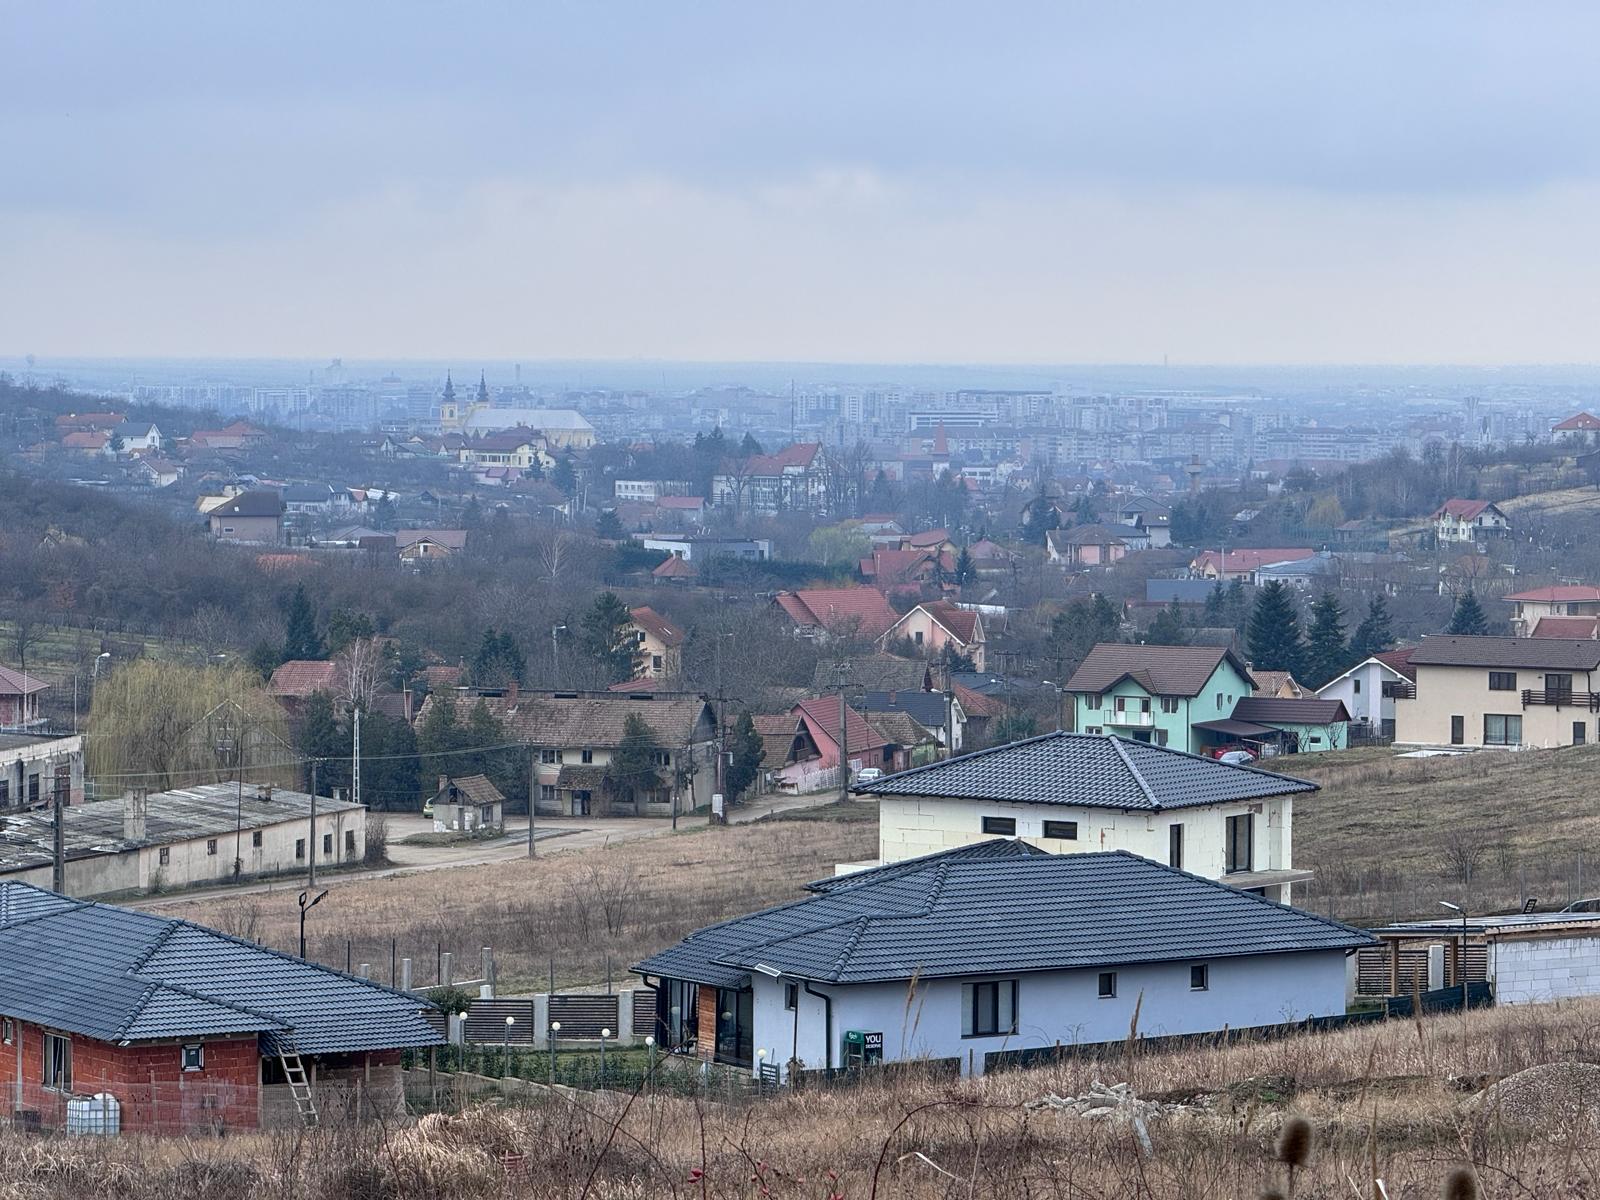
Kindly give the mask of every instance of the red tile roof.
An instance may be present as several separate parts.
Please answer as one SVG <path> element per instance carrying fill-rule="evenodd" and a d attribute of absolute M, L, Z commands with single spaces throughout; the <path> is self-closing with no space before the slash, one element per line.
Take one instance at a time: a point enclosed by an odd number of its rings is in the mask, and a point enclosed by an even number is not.
<path fill-rule="evenodd" d="M 1553 432 L 1586 431 L 1593 431 L 1600 430 L 1600 419 L 1585 411 L 1566 419 L 1553 426 Z"/>
<path fill-rule="evenodd" d="M 1473 500 L 1453 498 L 1448 500 L 1431 515 L 1436 520 L 1444 516 L 1451 516 L 1463 521 L 1471 521 L 1493 506 L 1488 500 Z"/>
<path fill-rule="evenodd" d="M 796 443 L 769 455 L 753 456 L 743 466 L 743 473 L 747 476 L 773 475 L 780 474 L 787 468 L 805 469 L 811 467 L 822 450 L 821 443 Z"/>
<path fill-rule="evenodd" d="M 979 615 L 974 611 L 962 609 L 947 601 L 940 600 L 925 603 L 919 606 L 963 643 L 969 643 L 975 638 Z"/>
<path fill-rule="evenodd" d="M 932 572 L 935 557 L 926 550 L 902 549 L 875 549 L 870 557 L 859 559 L 858 568 L 862 576 L 880 583 L 920 578 Z M 943 564 L 949 570 L 953 570 L 953 561 Z M 949 559 L 949 554 L 945 552 L 942 559 Z"/>
<path fill-rule="evenodd" d="M 1222 569 L 1229 572 L 1254 571 L 1262 566 L 1274 563 L 1292 561 L 1311 557 L 1315 552 L 1314 548 L 1305 547 L 1245 548 L 1228 550 Z M 1218 551 L 1204 550 L 1193 560 L 1192 566 L 1198 571 L 1217 567 L 1222 556 Z"/>
<path fill-rule="evenodd" d="M 50 685 L 33 673 L 24 674 L 8 667 L 0 666 L 0 695 L 12 696 L 37 693 L 47 689 Z"/>
<path fill-rule="evenodd" d="M 1416 671 L 1410 661 L 1416 647 L 1405 647 L 1379 653 L 1373 656 L 1393 670 L 1414 682 L 1416 678 Z"/>
<path fill-rule="evenodd" d="M 819 628 L 831 633 L 852 635 L 862 639 L 881 637 L 899 618 L 882 593 L 873 588 L 857 587 L 835 589 L 806 589 L 779 593 L 775 601 L 796 625 Z"/>
<path fill-rule="evenodd" d="M 649 606 L 639 606 L 630 610 L 630 617 L 634 625 L 654 637 L 668 647 L 679 646 L 687 639 L 684 632 L 669 622 Z"/>
<path fill-rule="evenodd" d="M 969 717 L 991 717 L 1003 714 L 1006 708 L 1005 704 L 997 697 L 988 695 L 958 683 L 953 683 L 951 691 Z"/>
<path fill-rule="evenodd" d="M 1530 634 L 1533 638 L 1595 639 L 1600 628 L 1600 618 L 1592 616 L 1584 617 L 1554 617 L 1548 616 L 1540 619 Z"/>
<path fill-rule="evenodd" d="M 790 711 L 805 721 L 814 739 L 819 746 L 833 745 L 837 754 L 840 696 L 833 695 L 801 701 Z M 878 749 L 888 744 L 853 707 L 846 707 L 845 728 L 847 738 L 846 755 Z"/>
<path fill-rule="evenodd" d="M 1592 585 L 1555 585 L 1507 595 L 1502 598 L 1507 601 L 1521 601 L 1539 603 L 1578 602 L 1600 602 L 1600 588 Z"/>
<path fill-rule="evenodd" d="M 912 548 L 931 548 L 943 545 L 951 540 L 948 530 L 942 528 L 910 534 L 905 539 L 907 545 Z"/>
<path fill-rule="evenodd" d="M 654 569 L 651 574 L 657 578 L 680 578 L 685 579 L 697 577 L 697 571 L 688 561 L 676 555 L 671 555 Z"/>
<path fill-rule="evenodd" d="M 338 665 L 332 661 L 302 660 L 291 660 L 281 665 L 273 672 L 268 688 L 269 694 L 280 697 L 306 698 L 319 691 L 332 693 L 336 685 Z"/>

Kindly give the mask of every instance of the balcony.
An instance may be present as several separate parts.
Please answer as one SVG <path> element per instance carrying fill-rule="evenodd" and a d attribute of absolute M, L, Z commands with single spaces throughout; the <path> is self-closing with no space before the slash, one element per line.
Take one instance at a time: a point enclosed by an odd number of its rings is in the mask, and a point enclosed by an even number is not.
<path fill-rule="evenodd" d="M 1521 701 L 1524 708 L 1532 706 L 1550 706 L 1558 708 L 1575 708 L 1593 712 L 1600 712 L 1600 693 L 1581 691 L 1563 690 L 1522 690 Z"/>
<path fill-rule="evenodd" d="M 1154 725 L 1154 716 L 1153 712 L 1127 711 L 1117 711 L 1113 710 L 1104 716 L 1104 724 L 1135 727 L 1148 728 Z"/>
<path fill-rule="evenodd" d="M 1397 699 L 1412 700 L 1416 699 L 1417 693 L 1416 684 L 1412 682 L 1383 681 L 1381 685 L 1381 696 L 1386 699 Z"/>

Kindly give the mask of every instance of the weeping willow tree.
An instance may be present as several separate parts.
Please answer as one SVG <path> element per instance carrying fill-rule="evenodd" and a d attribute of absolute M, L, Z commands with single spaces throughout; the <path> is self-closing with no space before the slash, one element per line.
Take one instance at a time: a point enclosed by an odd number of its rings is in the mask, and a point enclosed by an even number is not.
<path fill-rule="evenodd" d="M 101 795 L 114 795 L 135 786 L 155 791 L 233 779 L 236 769 L 246 782 L 295 786 L 296 774 L 287 719 L 281 707 L 266 693 L 258 674 L 244 666 L 199 666 L 140 658 L 99 679 L 91 703 L 85 749 L 86 769 Z"/>

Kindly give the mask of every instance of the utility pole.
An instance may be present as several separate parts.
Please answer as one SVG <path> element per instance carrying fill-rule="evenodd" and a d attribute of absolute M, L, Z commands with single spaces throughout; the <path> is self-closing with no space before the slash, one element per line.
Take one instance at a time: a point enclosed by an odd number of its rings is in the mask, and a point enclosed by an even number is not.
<path fill-rule="evenodd" d="M 53 821 L 53 851 L 52 890 L 59 894 L 66 895 L 64 839 L 64 799 L 60 776 L 56 776 L 53 782 L 52 797 Z"/>
<path fill-rule="evenodd" d="M 352 799 L 357 804 L 361 803 L 361 710 L 358 706 L 353 711 L 352 789 Z"/>
<path fill-rule="evenodd" d="M 312 758 L 311 765 L 310 823 L 307 851 L 308 874 L 307 878 L 308 889 L 316 887 L 316 853 L 317 831 L 316 823 L 317 811 L 318 769 L 319 760 Z"/>
<path fill-rule="evenodd" d="M 527 856 L 531 859 L 536 857 L 535 821 L 535 797 L 537 785 L 537 763 L 534 757 L 535 752 L 530 745 L 528 749 L 530 764 L 530 770 L 528 788 L 528 815 Z"/>

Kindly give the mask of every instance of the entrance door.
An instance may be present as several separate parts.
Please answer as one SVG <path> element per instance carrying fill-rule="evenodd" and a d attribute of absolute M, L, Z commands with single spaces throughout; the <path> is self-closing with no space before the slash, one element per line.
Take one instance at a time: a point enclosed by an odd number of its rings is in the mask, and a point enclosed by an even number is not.
<path fill-rule="evenodd" d="M 716 1061 L 747 1067 L 751 1065 L 753 1053 L 753 993 L 749 990 L 719 988 L 717 992 L 717 1016 L 715 1054 Z"/>
<path fill-rule="evenodd" d="M 1572 724 L 1572 745 L 1582 745 L 1586 743 L 1586 738 L 1587 730 L 1585 721 L 1574 721 Z"/>

